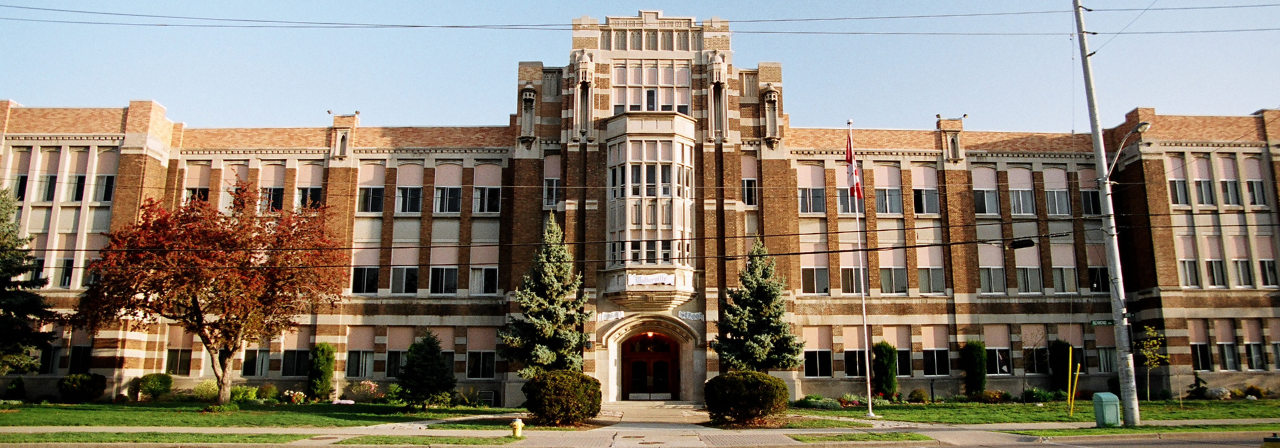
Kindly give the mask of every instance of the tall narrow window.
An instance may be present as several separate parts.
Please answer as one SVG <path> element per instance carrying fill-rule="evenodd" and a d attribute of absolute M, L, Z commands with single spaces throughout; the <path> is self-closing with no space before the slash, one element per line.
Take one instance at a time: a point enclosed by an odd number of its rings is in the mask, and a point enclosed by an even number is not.
<path fill-rule="evenodd" d="M 96 181 L 94 195 L 94 201 L 99 202 L 110 202 L 113 200 L 115 181 L 115 175 L 100 175 L 96 177 Z"/>
<path fill-rule="evenodd" d="M 743 179 L 742 194 L 744 204 L 750 206 L 759 206 L 758 197 L 758 179 Z"/>
<path fill-rule="evenodd" d="M 83 201 L 86 184 L 87 180 L 85 175 L 72 175 L 72 184 L 70 189 L 67 193 L 68 197 L 67 200 L 71 202 L 79 202 Z"/>

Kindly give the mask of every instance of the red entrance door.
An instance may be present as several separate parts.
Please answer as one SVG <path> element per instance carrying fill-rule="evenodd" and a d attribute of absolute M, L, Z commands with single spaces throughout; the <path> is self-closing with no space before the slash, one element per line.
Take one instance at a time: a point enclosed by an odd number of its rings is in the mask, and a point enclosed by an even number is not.
<path fill-rule="evenodd" d="M 625 400 L 678 400 L 679 368 L 678 343 L 659 333 L 648 332 L 632 337 L 624 343 L 622 355 L 623 396 Z"/>

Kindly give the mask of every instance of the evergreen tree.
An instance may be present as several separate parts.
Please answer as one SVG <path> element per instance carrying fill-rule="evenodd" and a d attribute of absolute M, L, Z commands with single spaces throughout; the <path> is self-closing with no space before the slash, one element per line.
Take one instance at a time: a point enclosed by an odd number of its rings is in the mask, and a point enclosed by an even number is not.
<path fill-rule="evenodd" d="M 399 396 L 410 406 L 418 405 L 424 408 L 438 395 L 452 393 L 457 382 L 453 370 L 453 359 L 444 359 L 439 339 L 433 334 L 429 333 L 427 335 L 410 346 L 407 353 L 404 366 L 402 367 L 398 382 L 403 389 Z"/>
<path fill-rule="evenodd" d="M 586 300 L 577 293 L 581 283 L 581 276 L 573 273 L 572 257 L 563 242 L 563 234 L 552 216 L 545 226 L 542 245 L 536 255 L 532 269 L 524 278 L 521 286 L 515 293 L 515 300 L 523 312 L 523 317 L 515 318 L 498 333 L 505 347 L 501 349 L 502 356 L 525 366 L 518 372 L 523 378 L 530 379 L 545 371 L 560 370 L 582 371 L 582 352 L 589 338 L 582 328 L 592 317 L 592 313 L 583 310 Z"/>
<path fill-rule="evenodd" d="M 757 240 L 749 255 L 746 268 L 739 275 L 741 288 L 728 290 L 728 295 L 731 301 L 722 308 L 720 322 L 721 333 L 711 344 L 711 348 L 718 353 L 721 361 L 734 369 L 766 372 L 772 369 L 785 370 L 800 367 L 803 343 L 791 333 L 789 324 L 784 321 L 785 309 L 785 299 L 781 296 L 785 285 L 784 279 L 776 277 L 774 262 L 761 242 Z"/>
<path fill-rule="evenodd" d="M 41 278 L 28 279 L 30 273 L 39 269 L 31 252 L 25 247 L 32 238 L 21 236 L 20 227 L 15 217 L 18 205 L 9 190 L 0 190 L 0 334 L 5 335 L 0 340 L 0 376 L 12 371 L 23 372 L 36 369 L 40 359 L 31 355 L 37 348 L 46 347 L 52 339 L 52 334 L 38 331 L 37 322 L 53 316 L 42 296 L 32 291 L 45 285 L 48 280 Z"/>
<path fill-rule="evenodd" d="M 322 342 L 317 344 L 312 348 L 310 356 L 311 364 L 308 373 L 308 397 L 318 401 L 329 401 L 332 397 L 334 390 L 333 377 L 336 360 L 336 348 L 330 344 Z"/>

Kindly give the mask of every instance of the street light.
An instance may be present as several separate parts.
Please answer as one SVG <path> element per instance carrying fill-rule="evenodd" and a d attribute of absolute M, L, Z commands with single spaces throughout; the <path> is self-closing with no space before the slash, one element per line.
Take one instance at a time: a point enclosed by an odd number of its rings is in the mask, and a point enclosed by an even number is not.
<path fill-rule="evenodd" d="M 1140 122 L 1125 135 L 1121 140 L 1116 151 L 1116 156 L 1109 164 L 1105 173 L 1102 173 L 1102 178 L 1109 180 L 1120 157 L 1120 153 L 1124 150 L 1124 145 L 1128 138 L 1136 133 L 1139 134 L 1147 132 L 1151 126 L 1151 122 Z"/>

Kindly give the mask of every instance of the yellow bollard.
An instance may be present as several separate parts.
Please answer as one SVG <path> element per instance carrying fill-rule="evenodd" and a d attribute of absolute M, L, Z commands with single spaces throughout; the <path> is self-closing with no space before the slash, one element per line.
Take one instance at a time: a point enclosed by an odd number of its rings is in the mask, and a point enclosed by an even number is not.
<path fill-rule="evenodd" d="M 524 424 L 521 419 L 517 418 L 510 423 L 510 425 L 513 431 L 513 437 L 518 437 L 516 438 L 522 437 L 522 430 L 525 425 Z"/>

